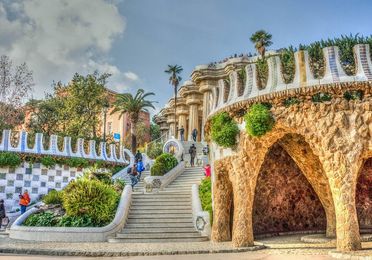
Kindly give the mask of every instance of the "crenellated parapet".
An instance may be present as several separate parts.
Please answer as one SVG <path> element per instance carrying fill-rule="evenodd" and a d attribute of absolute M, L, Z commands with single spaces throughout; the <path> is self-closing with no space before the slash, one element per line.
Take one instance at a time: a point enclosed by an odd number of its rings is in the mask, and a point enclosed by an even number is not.
<path fill-rule="evenodd" d="M 41 133 L 36 133 L 35 138 L 34 145 L 29 148 L 28 141 L 28 133 L 25 131 L 20 131 L 19 134 L 16 147 L 11 144 L 11 130 L 5 130 L 4 129 L 0 146 L 0 151 L 34 154 L 39 155 L 46 155 L 66 157 L 70 157 L 83 158 L 91 160 L 98 160 L 111 162 L 121 164 L 126 164 L 130 163 L 126 158 L 132 159 L 133 155 L 130 150 L 127 149 L 120 145 L 119 147 L 114 144 L 110 144 L 107 151 L 107 144 L 104 142 L 100 142 L 98 152 L 96 148 L 96 140 L 88 140 L 88 151 L 84 148 L 85 140 L 81 138 L 77 138 L 76 148 L 74 152 L 71 142 L 71 137 L 63 137 L 63 149 L 58 148 L 58 140 L 60 137 L 56 135 L 51 135 L 49 139 L 49 145 L 46 149 L 43 144 L 44 135 Z M 117 154 L 117 147 L 119 150 Z"/>

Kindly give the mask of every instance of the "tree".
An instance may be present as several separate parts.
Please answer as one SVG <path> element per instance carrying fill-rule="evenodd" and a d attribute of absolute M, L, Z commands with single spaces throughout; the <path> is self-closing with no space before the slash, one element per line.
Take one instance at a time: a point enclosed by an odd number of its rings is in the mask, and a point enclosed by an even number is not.
<path fill-rule="evenodd" d="M 138 89 L 136 94 L 134 96 L 130 93 L 118 94 L 114 103 L 114 108 L 111 113 L 112 114 L 117 112 L 121 112 L 119 118 L 121 118 L 124 114 L 128 114 L 129 120 L 131 124 L 130 132 L 131 134 L 131 148 L 132 152 L 135 152 L 137 147 L 137 143 L 136 130 L 139 119 L 140 112 L 148 112 L 148 108 L 152 108 L 155 109 L 154 104 L 153 106 L 154 101 L 150 101 L 145 98 L 156 94 L 152 92 L 146 92 L 142 89 Z"/>
<path fill-rule="evenodd" d="M 86 76 L 75 74 L 70 84 L 64 87 L 57 88 L 59 95 L 64 97 L 65 106 L 64 107 L 65 111 L 64 111 L 68 118 L 68 122 L 66 125 L 66 134 L 73 136 L 82 137 L 96 138 L 98 133 L 97 127 L 99 124 L 101 119 L 101 115 L 104 107 L 107 103 L 107 99 L 105 87 L 106 81 L 110 74 L 104 74 L 100 75 L 97 71 Z"/>
<path fill-rule="evenodd" d="M 182 79 L 180 76 L 180 74 L 183 70 L 182 66 L 180 66 L 176 64 L 177 65 L 168 65 L 168 69 L 164 72 L 170 75 L 169 79 L 169 83 L 174 87 L 174 103 L 175 101 L 174 110 L 174 134 L 176 137 L 177 129 L 176 122 L 177 122 L 176 118 L 177 106 L 177 96 L 178 86 L 180 82 Z"/>
<path fill-rule="evenodd" d="M 151 141 L 153 141 L 160 138 L 161 136 L 160 129 L 159 125 L 152 123 L 151 123 L 150 127 L 150 131 Z"/>
<path fill-rule="evenodd" d="M 255 47 L 262 58 L 264 58 L 266 47 L 272 45 L 272 40 L 271 42 L 272 37 L 273 36 L 264 30 L 259 30 L 252 34 L 250 38 L 251 42 L 255 44 Z"/>
<path fill-rule="evenodd" d="M 32 90 L 33 84 L 34 86 L 32 71 L 27 68 L 26 62 L 18 66 L 14 67 L 12 61 L 6 56 L 4 55 L 0 57 L 0 130 L 7 128 L 13 128 L 21 123 L 22 123 L 24 114 L 21 108 L 23 101 L 28 97 Z"/>

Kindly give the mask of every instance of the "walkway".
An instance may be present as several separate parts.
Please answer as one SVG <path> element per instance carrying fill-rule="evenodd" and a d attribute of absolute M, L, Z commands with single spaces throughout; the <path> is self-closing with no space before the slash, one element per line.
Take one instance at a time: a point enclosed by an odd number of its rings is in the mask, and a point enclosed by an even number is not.
<path fill-rule="evenodd" d="M 184 172 L 174 181 L 163 190 L 158 193 L 152 194 L 143 194 L 143 186 L 141 191 L 136 188 L 132 198 L 132 205 L 129 213 L 128 220 L 123 231 L 118 233 L 114 238 L 110 238 L 108 242 L 133 243 L 173 242 L 195 242 L 208 240 L 208 238 L 202 236 L 195 230 L 192 220 L 191 195 L 191 188 L 192 184 L 199 183 L 204 176 L 203 169 L 199 167 L 193 168 L 186 168 Z"/>

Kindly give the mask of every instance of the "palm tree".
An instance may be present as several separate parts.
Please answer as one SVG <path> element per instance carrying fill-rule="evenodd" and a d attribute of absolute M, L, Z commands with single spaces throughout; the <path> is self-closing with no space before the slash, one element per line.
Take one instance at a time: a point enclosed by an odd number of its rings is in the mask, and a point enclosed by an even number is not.
<path fill-rule="evenodd" d="M 174 108 L 174 134 L 176 137 L 177 130 L 176 121 L 177 101 L 177 96 L 178 86 L 180 82 L 182 79 L 180 76 L 180 74 L 183 70 L 182 66 L 175 64 L 177 65 L 168 65 L 168 69 L 164 71 L 166 72 L 164 73 L 170 74 L 169 83 L 173 85 L 174 89 L 174 99 L 175 103 Z"/>
<path fill-rule="evenodd" d="M 131 134 L 131 149 L 133 153 L 135 153 L 137 146 L 136 128 L 138 123 L 139 119 L 140 112 L 148 112 L 148 108 L 152 108 L 155 109 L 154 105 L 155 101 L 146 100 L 146 98 L 155 94 L 152 92 L 145 93 L 144 89 L 138 89 L 136 94 L 134 96 L 130 93 L 118 94 L 114 103 L 114 108 L 111 113 L 112 114 L 117 113 L 115 112 L 120 112 L 119 120 L 124 114 L 128 114 L 129 120 L 131 124 L 130 132 Z"/>
<path fill-rule="evenodd" d="M 261 56 L 263 58 L 264 58 L 266 47 L 272 45 L 272 40 L 271 42 L 272 36 L 272 35 L 264 30 L 259 30 L 252 34 L 250 38 L 251 42 L 255 44 L 255 47 Z"/>

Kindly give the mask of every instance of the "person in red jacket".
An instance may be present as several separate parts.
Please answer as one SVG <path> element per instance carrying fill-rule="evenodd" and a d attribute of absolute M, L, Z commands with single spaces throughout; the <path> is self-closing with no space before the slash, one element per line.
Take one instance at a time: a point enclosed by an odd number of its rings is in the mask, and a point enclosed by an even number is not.
<path fill-rule="evenodd" d="M 19 196 L 20 200 L 19 202 L 21 214 L 25 213 L 26 211 L 26 209 L 29 204 L 31 199 L 30 198 L 29 193 L 28 195 L 28 190 L 26 189 L 22 195 L 20 194 Z"/>
<path fill-rule="evenodd" d="M 208 164 L 204 167 L 205 173 L 205 177 L 211 177 L 211 168 L 210 164 Z"/>

